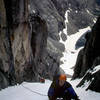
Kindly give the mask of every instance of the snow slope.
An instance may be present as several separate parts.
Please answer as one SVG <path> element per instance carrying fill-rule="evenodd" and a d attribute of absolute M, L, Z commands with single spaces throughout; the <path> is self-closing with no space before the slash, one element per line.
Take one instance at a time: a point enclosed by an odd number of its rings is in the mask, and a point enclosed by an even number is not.
<path fill-rule="evenodd" d="M 46 79 L 46 83 L 42 84 L 44 83 L 27 83 L 25 82 L 20 85 L 14 86 L 13 87 L 9 87 L 1 91 L 0 92 L 0 100 L 48 100 L 48 97 L 47 96 L 43 96 L 33 92 L 33 91 L 38 92 L 38 93 L 47 95 L 47 92 L 51 82 L 47 80 Z"/>
<path fill-rule="evenodd" d="M 0 91 L 0 100 L 48 100 L 47 94 L 49 87 L 51 83 L 51 81 L 47 79 L 45 83 L 29 83 L 25 82 L 20 85 L 16 85 L 16 86 L 9 87 Z M 67 73 L 65 74 L 69 74 L 72 75 L 73 73 L 73 68 L 72 68 L 75 64 L 78 52 L 79 52 L 79 48 L 76 52 L 75 48 L 75 44 L 78 38 L 85 32 L 89 29 L 89 27 L 81 30 L 76 34 L 69 36 L 68 37 L 67 41 L 63 42 L 65 41 L 60 40 L 60 42 L 64 43 L 65 45 L 66 50 L 65 51 L 63 54 L 64 56 L 60 59 L 64 62 L 60 67 Z M 81 100 L 100 100 L 100 93 L 98 93 L 91 91 L 90 90 L 86 91 L 85 90 L 88 84 L 87 82 L 84 86 L 83 86 L 79 88 L 76 88 L 76 86 L 80 81 L 82 79 L 76 79 L 78 80 L 71 81 L 69 77 L 67 80 L 68 81 L 72 84 L 72 85 L 74 89 L 78 95 Z M 64 29 L 64 33 L 67 34 L 67 29 L 68 28 Z M 66 24 L 68 23 L 67 16 L 67 12 L 66 15 Z"/>
<path fill-rule="evenodd" d="M 67 36 L 67 40 L 65 42 L 61 40 L 63 39 L 60 38 L 60 42 L 64 44 L 65 46 L 65 52 L 62 54 L 65 55 L 61 58 L 61 62 L 62 61 L 65 63 L 60 66 L 67 74 L 73 75 L 73 72 L 72 67 L 74 67 L 74 65 L 75 65 L 78 53 L 82 47 L 77 50 L 75 50 L 75 45 L 78 39 L 86 32 L 90 30 L 90 27 L 85 28 L 80 30 L 78 30 L 80 31 L 74 34 L 75 35 Z M 67 34 L 67 33 L 68 32 L 64 33 Z"/>
<path fill-rule="evenodd" d="M 48 99 L 47 95 L 46 97 L 48 89 L 51 83 L 52 82 L 48 80 L 47 79 L 45 83 L 27 83 L 25 82 L 20 85 L 15 86 L 11 87 L 9 87 L 1 91 L 0 92 L 0 100 L 48 100 Z M 85 90 L 86 87 L 76 88 L 76 83 L 77 85 L 80 80 L 79 79 L 74 81 L 70 81 L 70 79 L 67 80 L 73 85 L 73 87 L 80 98 L 82 100 L 100 100 L 100 93 L 98 93 L 91 91 L 90 90 L 86 91 Z"/>

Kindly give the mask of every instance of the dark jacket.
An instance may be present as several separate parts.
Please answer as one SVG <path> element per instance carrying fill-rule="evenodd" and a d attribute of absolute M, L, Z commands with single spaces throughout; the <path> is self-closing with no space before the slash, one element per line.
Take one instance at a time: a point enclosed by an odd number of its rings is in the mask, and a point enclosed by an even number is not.
<path fill-rule="evenodd" d="M 59 97 L 60 98 L 61 97 L 65 100 L 69 100 L 73 99 L 78 100 L 77 94 L 75 92 L 70 83 L 66 81 L 62 87 L 58 85 L 60 84 L 59 83 L 57 79 L 56 81 L 52 82 L 52 83 L 48 91 L 48 94 L 49 100 L 57 100 L 55 99 Z"/>

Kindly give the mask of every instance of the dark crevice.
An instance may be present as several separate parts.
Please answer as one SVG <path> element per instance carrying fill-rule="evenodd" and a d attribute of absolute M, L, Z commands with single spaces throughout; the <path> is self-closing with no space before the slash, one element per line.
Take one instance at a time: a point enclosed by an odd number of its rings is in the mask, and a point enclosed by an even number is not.
<path fill-rule="evenodd" d="M 8 28 L 12 28 L 13 23 L 12 12 L 12 0 L 4 0 L 6 11 L 7 20 Z"/>

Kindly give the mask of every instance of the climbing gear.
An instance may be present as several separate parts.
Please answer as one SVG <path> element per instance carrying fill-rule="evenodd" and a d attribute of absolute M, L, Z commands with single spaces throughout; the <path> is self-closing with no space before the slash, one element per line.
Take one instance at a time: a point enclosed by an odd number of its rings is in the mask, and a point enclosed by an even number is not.
<path fill-rule="evenodd" d="M 40 82 L 43 83 L 45 83 L 45 79 L 44 78 L 40 78 Z"/>
<path fill-rule="evenodd" d="M 59 80 L 65 80 L 66 82 L 66 78 L 67 78 L 65 74 L 61 74 L 59 77 Z"/>

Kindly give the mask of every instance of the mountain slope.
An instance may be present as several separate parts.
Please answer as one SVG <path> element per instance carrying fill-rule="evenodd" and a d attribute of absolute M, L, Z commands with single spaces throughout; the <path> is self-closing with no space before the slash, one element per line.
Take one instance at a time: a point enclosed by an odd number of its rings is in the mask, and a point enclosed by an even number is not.
<path fill-rule="evenodd" d="M 95 16 L 93 12 L 95 12 L 94 10 L 98 11 L 99 10 L 99 6 L 97 5 L 98 1 L 92 0 L 85 0 L 73 0 L 61 0 L 40 0 L 28 0 L 0 0 L 0 80 L 0 89 L 6 87 L 10 85 L 14 85 L 18 83 L 20 83 L 24 81 L 39 81 L 42 77 L 52 79 L 54 74 L 61 73 L 62 71 L 60 67 L 60 59 L 63 55 L 62 52 L 64 52 L 65 48 L 63 44 L 59 42 L 60 39 L 59 32 L 61 32 L 61 37 L 66 37 L 62 39 L 66 40 L 67 38 L 66 34 L 64 34 L 63 29 L 67 24 L 67 33 L 70 35 L 77 32 L 79 28 L 83 28 L 93 24 Z M 65 14 L 67 10 L 68 14 L 68 19 L 67 23 L 64 22 L 65 18 Z"/>

